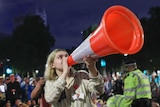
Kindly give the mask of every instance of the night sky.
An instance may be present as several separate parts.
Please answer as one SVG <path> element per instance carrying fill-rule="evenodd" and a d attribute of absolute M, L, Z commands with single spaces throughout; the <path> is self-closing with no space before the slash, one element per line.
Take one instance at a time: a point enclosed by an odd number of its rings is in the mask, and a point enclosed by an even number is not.
<path fill-rule="evenodd" d="M 77 47 L 82 41 L 82 36 L 81 31 L 82 31 L 89 27 L 90 25 L 97 24 L 99 25 L 100 22 L 104 12 L 107 9 L 111 6 L 116 5 L 122 5 L 128 8 L 140 18 L 144 17 L 148 17 L 148 12 L 150 7 L 156 6 L 160 6 L 160 1 L 158 0 L 0 0 L 0 32 L 2 33 L 11 34 L 13 29 L 13 21 L 14 17 L 25 15 L 28 13 L 34 12 L 36 11 L 36 7 L 38 7 L 40 11 L 43 9 L 45 9 L 47 16 L 47 22 L 50 27 L 50 31 L 56 40 L 56 42 L 54 48 L 65 48 L 69 49 L 73 47 Z"/>

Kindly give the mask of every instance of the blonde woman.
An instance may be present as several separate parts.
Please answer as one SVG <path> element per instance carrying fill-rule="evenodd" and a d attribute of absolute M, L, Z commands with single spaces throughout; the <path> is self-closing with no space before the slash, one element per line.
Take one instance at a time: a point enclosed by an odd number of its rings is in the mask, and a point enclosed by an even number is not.
<path fill-rule="evenodd" d="M 66 50 L 62 49 L 56 49 L 50 53 L 47 60 L 45 72 L 44 76 L 46 81 L 44 89 L 45 93 L 45 98 L 47 102 L 52 104 L 52 107 L 92 107 L 93 105 L 91 95 L 91 93 L 96 92 L 97 95 L 102 94 L 103 94 L 104 90 L 103 89 L 103 81 L 102 77 L 98 71 L 96 67 L 96 60 L 98 59 L 94 59 L 89 56 L 85 56 L 83 59 L 87 66 L 89 73 L 89 78 L 90 79 L 86 78 L 88 74 L 86 72 L 86 76 L 79 76 L 81 75 L 79 71 L 74 71 L 72 68 L 73 67 L 68 66 L 67 59 L 69 55 L 68 54 Z"/>

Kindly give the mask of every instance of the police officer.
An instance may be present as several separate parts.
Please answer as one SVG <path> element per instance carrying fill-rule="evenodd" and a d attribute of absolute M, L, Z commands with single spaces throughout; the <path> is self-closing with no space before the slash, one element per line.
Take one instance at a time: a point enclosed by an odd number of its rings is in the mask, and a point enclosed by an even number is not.
<path fill-rule="evenodd" d="M 132 107 L 151 107 L 151 94 L 150 83 L 147 77 L 143 73 L 143 72 L 138 69 L 137 70 L 137 65 L 135 61 L 133 60 L 129 61 L 126 61 L 125 65 L 128 72 L 127 75 L 129 75 L 125 78 L 124 83 L 125 81 L 124 93 L 125 97 L 130 98 L 128 99 L 133 99 Z"/>
<path fill-rule="evenodd" d="M 123 95 L 116 95 L 112 97 L 110 97 L 107 101 L 107 106 L 110 107 L 151 107 L 151 95 L 150 84 L 148 79 L 137 67 L 137 66 L 136 62 L 132 60 L 133 61 L 127 61 L 125 62 L 125 66 L 127 71 L 126 75 L 124 79 L 124 91 Z"/>

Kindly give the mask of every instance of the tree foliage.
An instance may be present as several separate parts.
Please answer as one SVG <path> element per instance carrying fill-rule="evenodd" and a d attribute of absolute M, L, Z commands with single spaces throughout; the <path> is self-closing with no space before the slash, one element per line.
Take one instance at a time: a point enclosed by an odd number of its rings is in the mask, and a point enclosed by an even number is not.
<path fill-rule="evenodd" d="M 18 26 L 13 30 L 13 34 L 11 38 L 12 39 L 9 39 L 7 43 L 5 41 L 5 54 L 8 54 L 5 56 L 8 56 L 11 60 L 14 67 L 24 71 L 30 72 L 36 69 L 40 70 L 44 70 L 45 63 L 47 55 L 49 52 L 51 47 L 53 47 L 55 40 L 54 38 L 49 31 L 49 27 L 45 25 L 44 26 L 44 21 L 42 20 L 40 16 L 39 16 L 28 15 L 23 18 L 23 23 Z"/>
<path fill-rule="evenodd" d="M 98 25 L 96 24 L 93 25 L 89 27 L 85 30 L 82 32 L 82 36 L 83 34 L 82 39 L 83 40 L 85 40 L 90 34 L 91 33 L 97 29 Z"/>
<path fill-rule="evenodd" d="M 153 67 L 153 69 L 159 69 L 159 67 L 160 59 L 158 58 L 160 54 L 159 45 L 160 47 L 160 41 L 159 43 L 160 37 L 160 29 L 159 31 L 160 25 L 160 7 L 153 7 L 151 8 L 150 8 L 149 12 L 148 12 L 150 16 L 149 18 L 142 18 L 141 21 L 144 29 L 145 35 L 145 42 L 143 50 L 143 57 L 145 57 L 144 61 L 146 66 L 149 67 Z"/>

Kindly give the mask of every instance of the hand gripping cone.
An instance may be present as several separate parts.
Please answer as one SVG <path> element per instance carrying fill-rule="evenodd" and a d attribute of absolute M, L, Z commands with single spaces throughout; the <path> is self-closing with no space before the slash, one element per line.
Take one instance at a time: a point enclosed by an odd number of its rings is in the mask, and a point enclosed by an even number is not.
<path fill-rule="evenodd" d="M 144 34 L 143 29 L 140 22 L 136 16 L 127 8 L 123 6 L 119 5 L 114 5 L 116 6 L 112 6 L 106 10 L 101 20 L 101 22 L 97 29 L 86 38 L 71 54 L 68 58 L 68 65 L 71 65 L 69 66 L 82 62 L 82 57 L 87 55 L 91 55 L 91 57 L 102 57 L 113 54 L 134 54 L 138 52 L 142 47 L 144 43 Z"/>

